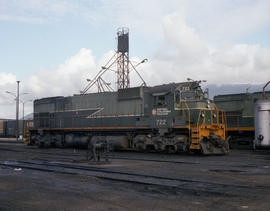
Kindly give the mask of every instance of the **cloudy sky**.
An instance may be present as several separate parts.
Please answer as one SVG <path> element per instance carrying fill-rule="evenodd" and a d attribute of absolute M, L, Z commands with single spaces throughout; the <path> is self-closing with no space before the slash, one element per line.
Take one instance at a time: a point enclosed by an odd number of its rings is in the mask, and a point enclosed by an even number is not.
<path fill-rule="evenodd" d="M 8 91 L 16 93 L 16 79 L 21 81 L 21 92 L 28 92 L 20 98 L 24 101 L 45 97 L 76 94 L 87 85 L 86 78 L 92 78 L 111 55 L 116 48 L 116 29 L 123 26 L 130 28 L 130 56 L 135 62 L 147 57 L 148 63 L 142 65 L 137 69 L 149 85 L 186 81 L 186 78 L 205 79 L 207 83 L 217 87 L 223 84 L 249 84 L 253 87 L 260 87 L 270 79 L 270 0 L 264 0 L 139 0 L 0 0 L 0 118 L 15 118 L 15 104 L 13 96 L 4 92 Z M 131 72 L 132 86 L 140 84 L 137 77 Z M 28 102 L 25 106 L 25 113 L 30 113 L 32 109 L 32 104 Z M 114 85 L 114 75 L 104 77 Z"/>

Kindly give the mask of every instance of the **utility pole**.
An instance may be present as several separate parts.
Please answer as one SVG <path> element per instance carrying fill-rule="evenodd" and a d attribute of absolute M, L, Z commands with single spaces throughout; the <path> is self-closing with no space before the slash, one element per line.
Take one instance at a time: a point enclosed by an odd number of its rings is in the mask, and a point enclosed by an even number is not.
<path fill-rule="evenodd" d="M 17 92 L 16 94 L 12 92 L 8 91 L 6 91 L 6 93 L 11 95 L 15 97 L 16 105 L 16 118 L 15 129 L 16 141 L 18 141 L 19 135 L 19 102 L 24 102 L 20 100 L 20 95 L 29 94 L 27 93 L 22 93 L 20 94 L 19 90 L 20 92 L 19 87 L 20 81 L 17 81 Z M 25 103 L 29 101 L 25 101 L 24 103 Z M 24 110 L 24 106 L 23 104 L 23 108 Z M 24 111 L 22 112 L 24 113 Z M 24 116 L 24 114 L 22 115 Z"/>
<path fill-rule="evenodd" d="M 24 112 L 24 108 L 26 103 L 28 102 L 32 102 L 34 100 L 30 100 L 24 101 L 20 100 L 21 104 L 22 102 L 23 108 L 23 113 L 22 118 L 23 122 L 22 125 L 23 123 L 22 129 L 23 127 L 23 139 L 25 135 L 25 125 Z"/>
<path fill-rule="evenodd" d="M 16 141 L 18 141 L 19 135 L 19 85 L 20 81 L 17 81 L 17 90 L 16 105 Z"/>
<path fill-rule="evenodd" d="M 22 128 L 23 132 L 23 140 L 24 138 L 24 134 L 25 136 L 24 130 L 25 132 L 24 128 L 25 124 L 24 123 L 24 106 L 25 102 L 21 103 L 23 104 L 23 118 L 22 116 L 23 120 L 23 124 Z"/>

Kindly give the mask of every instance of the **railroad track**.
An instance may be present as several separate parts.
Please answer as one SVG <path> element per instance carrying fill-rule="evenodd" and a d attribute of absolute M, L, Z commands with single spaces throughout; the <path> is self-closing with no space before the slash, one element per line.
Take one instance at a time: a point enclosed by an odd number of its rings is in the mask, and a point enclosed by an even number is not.
<path fill-rule="evenodd" d="M 26 150 L 21 150 L 15 149 L 5 148 L 1 147 L 0 150 L 3 151 L 17 152 L 22 153 L 32 153 L 30 154 L 34 153 L 48 155 L 66 156 L 81 156 L 83 155 L 72 153 L 67 153 L 51 152 L 46 152 L 40 149 L 36 148 L 30 148 Z"/>
<path fill-rule="evenodd" d="M 54 156 L 59 156 L 64 157 L 62 156 L 70 157 L 74 156 L 75 157 L 84 157 L 87 155 L 72 153 L 68 153 L 50 152 L 46 152 L 40 150 L 40 149 L 22 150 L 12 149 L 6 148 L 2 148 L 1 146 L 0 150 L 5 151 L 17 152 L 22 153 L 35 153 L 47 155 Z M 128 160 L 140 161 L 157 162 L 165 163 L 184 164 L 199 164 L 199 162 L 192 162 L 182 161 L 163 159 L 154 159 L 136 158 L 125 157 L 121 156 L 109 155 L 108 157 L 109 159 Z M 86 149 L 85 152 L 86 154 Z"/>
<path fill-rule="evenodd" d="M 258 193 L 270 194 L 270 190 L 266 187 L 242 185 L 228 184 L 197 180 L 174 178 L 136 173 L 113 170 L 97 167 L 93 167 L 60 163 L 29 161 L 0 161 L 0 166 L 12 168 L 18 168 L 36 171 L 59 173 L 63 174 L 80 175 L 91 176 L 112 181 L 132 183 L 136 184 L 156 186 L 163 189 L 172 189 L 180 191 L 188 191 L 196 194 L 221 195 L 225 196 L 246 195 L 254 194 Z"/>
<path fill-rule="evenodd" d="M 0 137 L 0 143 L 9 144 L 26 144 L 22 141 L 10 140 L 3 140 L 2 138 L 2 141 Z"/>

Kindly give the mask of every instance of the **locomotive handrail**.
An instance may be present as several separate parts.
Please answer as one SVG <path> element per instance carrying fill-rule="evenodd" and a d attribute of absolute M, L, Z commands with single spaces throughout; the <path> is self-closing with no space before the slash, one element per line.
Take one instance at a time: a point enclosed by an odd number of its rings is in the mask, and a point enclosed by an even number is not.
<path fill-rule="evenodd" d="M 220 125 L 219 112 L 219 111 L 218 107 L 214 104 L 215 109 L 216 113 L 217 123 L 217 125 Z M 211 114 L 211 119 L 212 117 L 212 112 Z M 211 123 L 212 125 L 212 120 Z"/>
<path fill-rule="evenodd" d="M 201 136 L 200 132 L 201 134 L 200 129 L 200 124 L 201 126 L 200 122 L 202 111 L 204 112 L 204 121 L 205 119 L 205 110 L 204 109 L 200 109 L 198 116 L 196 127 L 197 133 L 198 131 L 198 136 L 200 137 Z M 205 123 L 205 121 L 202 122 Z"/>
<path fill-rule="evenodd" d="M 225 129 L 226 132 L 227 130 L 227 117 L 226 113 L 223 109 L 219 109 L 216 104 L 215 107 L 216 108 L 218 112 L 217 111 L 218 115 L 219 115 L 219 113 L 220 111 L 222 116 L 221 120 L 221 124 L 224 125 Z M 218 116 L 217 116 L 219 124 L 220 124 L 219 117 L 220 116 Z M 237 115 L 229 115 L 232 116 L 239 116 Z"/>
<path fill-rule="evenodd" d="M 210 123 L 213 124 L 214 123 L 213 114 L 213 110 L 211 110 L 210 115 Z"/>
<path fill-rule="evenodd" d="M 221 125 L 225 125 L 226 128 L 226 118 L 225 120 L 226 116 L 224 110 L 220 110 L 215 104 L 215 107 L 217 115 L 217 121 L 218 125 L 223 124 Z M 220 118 L 219 117 L 221 111 L 221 121 L 220 123 Z"/>
<path fill-rule="evenodd" d="M 225 111 L 223 109 L 222 113 L 223 112 L 224 121 L 225 133 L 226 138 L 227 136 L 227 132 L 228 134 L 227 127 L 227 116 Z"/>
<path fill-rule="evenodd" d="M 202 111 L 200 108 L 197 121 L 196 125 L 197 129 L 199 128 L 201 115 Z"/>
<path fill-rule="evenodd" d="M 207 109 L 200 109 L 200 111 L 198 117 L 196 126 L 199 127 L 201 125 L 205 126 L 205 110 Z M 202 124 L 200 124 L 200 121 L 202 112 L 203 110 L 204 118 Z"/>
<path fill-rule="evenodd" d="M 196 126 L 198 127 L 199 122 L 201 114 L 201 110 L 202 112 L 201 108 L 198 115 L 197 124 Z"/>
<path fill-rule="evenodd" d="M 184 101 L 184 104 L 186 107 L 188 111 L 188 122 L 189 134 L 189 138 L 191 135 L 190 127 L 191 129 L 190 122 L 191 122 L 190 119 L 190 109 L 188 105 L 185 100 L 180 100 L 181 106 Z M 182 114 L 185 114 L 183 105 L 182 108 Z"/>
<path fill-rule="evenodd" d="M 270 83 L 270 81 L 268 81 L 263 88 L 263 99 L 267 99 L 265 91 L 265 89 Z"/>
<path fill-rule="evenodd" d="M 224 110 L 223 109 L 219 109 L 216 105 L 214 105 L 216 110 L 217 116 L 217 124 L 220 129 L 221 124 L 222 126 L 223 127 L 225 132 L 224 133 L 225 138 L 227 135 L 227 116 Z M 221 118 L 220 120 L 220 116 L 221 114 Z"/>

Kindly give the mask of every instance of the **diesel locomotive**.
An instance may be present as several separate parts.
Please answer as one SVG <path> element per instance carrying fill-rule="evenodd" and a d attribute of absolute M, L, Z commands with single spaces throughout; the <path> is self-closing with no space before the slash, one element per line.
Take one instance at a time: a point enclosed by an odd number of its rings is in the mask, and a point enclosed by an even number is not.
<path fill-rule="evenodd" d="M 118 150 L 126 149 L 142 151 L 193 152 L 198 152 L 204 154 L 224 154 L 229 152 L 229 148 L 228 139 L 226 135 L 226 128 L 225 115 L 223 111 L 218 109 L 216 105 L 210 100 L 200 86 L 201 81 L 186 81 L 188 82 L 166 84 L 152 87 L 144 86 L 130 88 L 120 89 L 116 91 L 81 94 L 65 97 L 61 96 L 38 99 L 34 101 L 34 125 L 29 131 L 29 143 L 44 147 L 55 146 L 59 147 L 78 146 L 88 146 L 93 142 L 102 141 L 108 143 L 113 149 Z"/>
<path fill-rule="evenodd" d="M 226 116 L 227 134 L 231 137 L 229 141 L 230 148 L 249 149 L 253 149 L 253 142 L 255 133 L 254 130 L 254 111 L 255 103 L 259 100 L 263 100 L 263 92 L 256 92 L 252 93 L 244 93 L 232 94 L 218 95 L 214 97 L 214 101 L 217 106 L 221 109 L 225 111 Z M 265 96 L 270 99 L 270 91 L 265 91 Z"/>

